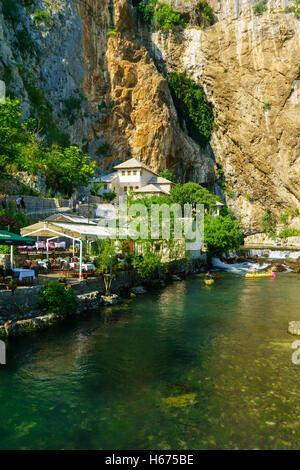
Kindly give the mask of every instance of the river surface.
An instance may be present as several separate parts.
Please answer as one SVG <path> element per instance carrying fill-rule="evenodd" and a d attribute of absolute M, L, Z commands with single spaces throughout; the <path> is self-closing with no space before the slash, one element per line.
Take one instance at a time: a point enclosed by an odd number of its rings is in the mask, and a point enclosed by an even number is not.
<path fill-rule="evenodd" d="M 245 280 L 244 273 L 225 272 L 212 288 L 204 286 L 202 274 L 170 285 L 163 290 L 128 301 L 124 304 L 82 317 L 68 320 L 36 335 L 13 339 L 9 342 L 7 366 L 0 366 L 0 449 L 295 449 L 300 447 L 300 367 L 291 363 L 292 343 L 296 338 L 287 334 L 288 321 L 300 319 L 300 275 L 289 273 L 279 274 L 276 279 Z"/>

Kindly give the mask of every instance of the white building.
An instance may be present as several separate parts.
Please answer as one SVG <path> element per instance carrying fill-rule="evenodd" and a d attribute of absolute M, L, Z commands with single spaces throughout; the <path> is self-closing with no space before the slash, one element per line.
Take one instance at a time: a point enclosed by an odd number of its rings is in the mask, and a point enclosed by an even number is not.
<path fill-rule="evenodd" d="M 134 158 L 133 158 L 113 167 L 116 172 L 100 177 L 99 179 L 95 179 L 92 181 L 98 181 L 103 183 L 103 189 L 99 191 L 99 195 L 104 192 L 113 191 L 118 195 L 123 195 L 130 191 L 134 192 L 138 195 L 142 195 L 147 194 L 152 195 L 156 194 L 161 195 L 169 195 L 171 190 L 175 185 L 174 183 L 165 178 L 159 177 L 157 173 L 143 163 Z"/>

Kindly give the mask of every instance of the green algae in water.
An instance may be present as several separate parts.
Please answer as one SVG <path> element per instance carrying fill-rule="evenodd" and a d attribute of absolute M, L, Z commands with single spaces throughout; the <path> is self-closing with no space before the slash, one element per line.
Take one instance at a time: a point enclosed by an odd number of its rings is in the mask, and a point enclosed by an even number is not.
<path fill-rule="evenodd" d="M 185 394 L 178 396 L 175 397 L 173 396 L 165 398 L 162 399 L 162 403 L 163 407 L 171 407 L 180 408 L 193 405 L 196 404 L 196 394 L 192 393 L 193 394 Z"/>

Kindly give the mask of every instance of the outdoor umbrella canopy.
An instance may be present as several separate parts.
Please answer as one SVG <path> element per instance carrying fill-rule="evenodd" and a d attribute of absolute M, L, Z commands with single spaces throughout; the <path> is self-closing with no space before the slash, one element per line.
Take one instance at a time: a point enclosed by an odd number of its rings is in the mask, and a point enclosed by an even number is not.
<path fill-rule="evenodd" d="M 11 245 L 18 246 L 34 246 L 35 244 L 35 240 L 29 238 L 23 237 L 14 233 L 6 231 L 1 231 L 0 229 L 0 245 L 13 246 Z"/>

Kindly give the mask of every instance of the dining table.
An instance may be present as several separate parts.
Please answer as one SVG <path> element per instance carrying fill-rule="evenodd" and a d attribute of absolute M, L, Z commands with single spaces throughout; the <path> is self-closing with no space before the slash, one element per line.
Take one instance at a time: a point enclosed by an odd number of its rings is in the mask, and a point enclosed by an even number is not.
<path fill-rule="evenodd" d="M 30 269 L 16 268 L 14 270 L 13 268 L 13 273 L 17 276 L 13 276 L 15 277 L 20 281 L 21 281 L 25 278 L 31 278 L 35 279 L 35 271 Z"/>

